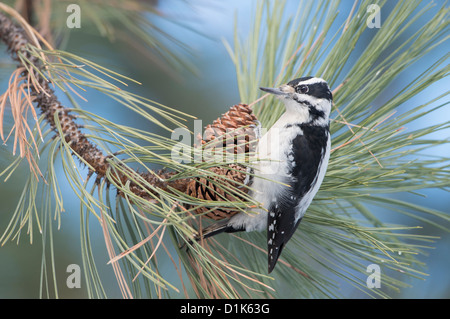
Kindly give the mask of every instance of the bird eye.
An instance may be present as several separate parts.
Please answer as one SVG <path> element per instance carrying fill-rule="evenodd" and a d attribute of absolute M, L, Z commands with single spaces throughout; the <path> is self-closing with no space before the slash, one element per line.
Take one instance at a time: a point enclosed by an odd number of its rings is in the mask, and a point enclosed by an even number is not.
<path fill-rule="evenodd" d="M 296 93 L 300 93 L 304 94 L 308 92 L 309 90 L 308 86 L 304 85 L 299 85 L 301 86 L 298 86 L 296 91 L 298 92 Z"/>

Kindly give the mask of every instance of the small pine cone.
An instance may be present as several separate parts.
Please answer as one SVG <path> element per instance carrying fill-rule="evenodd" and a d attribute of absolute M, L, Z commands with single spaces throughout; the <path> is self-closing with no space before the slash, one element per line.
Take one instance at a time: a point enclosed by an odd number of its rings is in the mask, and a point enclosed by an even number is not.
<path fill-rule="evenodd" d="M 254 152 L 257 144 L 258 133 L 255 129 L 259 124 L 251 108 L 245 104 L 239 104 L 231 107 L 227 112 L 217 119 L 211 124 L 207 125 L 203 137 L 197 136 L 198 142 L 206 151 L 213 148 L 216 152 L 222 150 L 224 157 L 228 153 L 244 155 L 248 156 L 249 152 Z M 220 167 L 213 167 L 208 169 L 218 175 L 225 176 L 226 180 L 216 177 L 211 177 L 207 179 L 201 177 L 193 179 L 188 184 L 186 193 L 191 196 L 201 199 L 211 201 L 222 201 L 226 200 L 233 201 L 240 199 L 237 194 L 230 194 L 228 187 L 241 187 L 241 191 L 245 193 L 249 190 L 241 185 L 248 185 L 251 179 L 247 174 L 247 168 L 241 165 L 235 164 L 229 164 L 228 166 Z M 215 220 L 228 218 L 239 212 L 239 211 L 231 207 L 220 207 L 216 205 L 208 205 L 197 208 L 195 212 Z M 226 182 L 226 187 L 220 187 Z M 236 183 L 230 182 L 230 180 L 236 181 Z"/>
<path fill-rule="evenodd" d="M 231 107 L 230 110 L 214 121 L 213 123 L 206 126 L 203 139 L 201 136 L 197 136 L 198 143 L 208 148 L 222 148 L 227 152 L 231 152 L 235 154 L 246 154 L 255 150 L 257 136 L 254 128 L 259 122 L 249 106 L 245 104 L 239 104 Z"/>
<path fill-rule="evenodd" d="M 226 178 L 221 178 L 217 176 L 213 176 L 208 178 L 199 177 L 191 180 L 187 187 L 186 193 L 191 196 L 208 201 L 235 201 L 241 198 L 238 193 L 230 194 L 229 187 L 241 188 L 241 191 L 245 193 L 247 189 L 241 185 L 246 183 L 247 176 L 245 167 L 235 164 L 231 164 L 224 167 L 212 167 L 209 170 L 220 176 L 224 176 Z M 195 212 L 215 220 L 219 220 L 230 217 L 239 211 L 232 207 L 221 207 L 217 205 L 206 205 L 197 208 Z M 226 184 L 225 188 L 220 186 Z M 231 183 L 230 180 L 236 181 Z"/>

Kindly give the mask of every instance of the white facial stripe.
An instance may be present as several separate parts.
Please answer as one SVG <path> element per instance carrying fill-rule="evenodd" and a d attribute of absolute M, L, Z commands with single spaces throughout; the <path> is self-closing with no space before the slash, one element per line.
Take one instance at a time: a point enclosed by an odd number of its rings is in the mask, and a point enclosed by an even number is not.
<path fill-rule="evenodd" d="M 312 105 L 316 105 L 316 104 L 318 100 L 318 99 L 309 95 L 305 94 L 298 94 L 299 98 L 304 101 L 306 101 Z M 301 99 L 300 97 L 301 95 Z"/>
<path fill-rule="evenodd" d="M 309 85 L 319 83 L 326 83 L 323 79 L 314 77 L 313 78 L 300 82 L 299 81 L 299 85 Z"/>

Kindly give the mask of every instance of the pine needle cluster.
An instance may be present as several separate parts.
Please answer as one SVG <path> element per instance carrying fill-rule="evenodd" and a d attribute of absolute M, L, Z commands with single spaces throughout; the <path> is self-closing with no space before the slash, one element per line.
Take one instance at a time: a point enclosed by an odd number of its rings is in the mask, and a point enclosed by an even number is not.
<path fill-rule="evenodd" d="M 33 29 L 17 12 L 4 4 L 0 5 L 0 36 L 18 66 L 0 100 L 0 124 L 9 102 L 16 126 L 6 135 L 0 125 L 3 141 L 13 137 L 20 154 L 1 174 L 7 181 L 26 158 L 30 174 L 16 209 L 0 240 L 3 245 L 12 239 L 18 241 L 26 229 L 31 242 L 37 228 L 44 247 L 53 248 L 52 226 L 59 226 L 64 205 L 55 165 L 60 162 L 67 181 L 80 203 L 80 231 L 83 268 L 88 295 L 97 298 L 108 296 L 92 250 L 90 223 L 93 217 L 101 227 L 109 258 L 123 297 L 165 297 L 178 296 L 208 298 L 339 297 L 335 279 L 340 279 L 374 297 L 383 297 L 406 286 L 404 278 L 425 276 L 418 258 L 435 238 L 418 234 L 417 227 L 386 224 L 373 211 L 373 207 L 380 207 L 448 230 L 449 214 L 390 197 L 394 193 L 413 193 L 426 188 L 449 189 L 448 156 L 425 159 L 422 155 L 430 148 L 447 143 L 449 139 L 431 140 L 426 135 L 450 128 L 449 121 L 415 130 L 405 128 L 416 119 L 447 105 L 448 90 L 420 105 L 409 105 L 407 112 L 397 113 L 398 109 L 428 87 L 448 76 L 448 53 L 427 64 L 426 70 L 410 80 L 374 109 L 375 100 L 386 94 L 398 76 L 425 58 L 427 53 L 443 47 L 449 40 L 448 7 L 437 8 L 410 1 L 399 1 L 383 19 L 381 26 L 362 51 L 357 50 L 367 29 L 368 7 L 375 4 L 382 9 L 386 1 L 356 1 L 349 12 L 339 12 L 340 1 L 300 1 L 293 13 L 286 1 L 258 1 L 249 38 L 242 39 L 236 26 L 234 44 L 225 44 L 235 65 L 241 101 L 249 104 L 264 127 L 270 127 L 283 111 L 283 106 L 258 90 L 258 86 L 276 86 L 299 76 L 313 75 L 325 78 L 333 89 L 334 102 L 331 126 L 333 148 L 327 174 L 319 192 L 272 276 L 266 274 L 265 234 L 253 233 L 223 236 L 200 242 L 191 241 L 207 222 L 207 215 L 218 208 L 246 211 L 260 204 L 243 195 L 239 184 L 230 184 L 215 168 L 229 167 L 229 162 L 194 161 L 196 148 L 187 148 L 187 162 L 173 160 L 172 153 L 178 142 L 166 136 L 114 123 L 80 108 L 76 101 L 86 88 L 93 89 L 170 133 L 177 128 L 186 128 L 186 122 L 194 118 L 190 115 L 127 91 L 125 85 L 134 81 L 87 59 L 53 47 L 52 42 Z M 54 256 L 43 254 L 41 296 L 58 296 Z M 196 180 L 214 191 L 217 185 L 234 195 L 216 200 L 200 199 L 185 192 L 185 181 Z M 383 290 L 368 288 L 365 279 L 368 264 L 383 265 Z M 146 39 L 142 29 L 135 29 L 129 18 L 139 12 L 117 5 L 108 8 L 110 14 L 120 15 L 124 24 Z M 101 15 L 92 20 L 105 34 L 114 27 Z M 73 106 L 62 105 L 54 93 L 57 88 L 69 96 Z M 169 279 L 161 265 L 172 268 L 179 277 Z M 433 16 L 410 33 L 410 29 L 431 11 Z M 34 119 L 35 129 L 26 124 L 29 112 Z M 164 166 L 164 171 L 153 171 L 153 166 Z M 81 166 L 88 167 L 89 175 L 83 175 Z"/>

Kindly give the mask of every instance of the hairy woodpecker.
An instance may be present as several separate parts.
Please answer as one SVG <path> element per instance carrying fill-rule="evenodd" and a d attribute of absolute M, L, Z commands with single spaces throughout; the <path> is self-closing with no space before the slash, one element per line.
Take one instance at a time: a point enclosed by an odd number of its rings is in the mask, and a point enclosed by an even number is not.
<path fill-rule="evenodd" d="M 203 239 L 222 232 L 253 231 L 261 231 L 267 228 L 268 260 L 268 273 L 273 270 L 284 247 L 292 236 L 313 199 L 319 189 L 327 169 L 330 152 L 329 118 L 332 102 L 332 94 L 328 85 L 323 79 L 309 76 L 295 79 L 278 88 L 259 88 L 264 91 L 275 95 L 284 102 L 286 111 L 271 128 L 267 133 L 260 138 L 256 149 L 259 159 L 254 166 L 254 173 L 250 193 L 253 199 L 262 204 L 263 208 L 253 212 L 241 212 L 228 219 L 217 222 L 203 229 Z"/>

